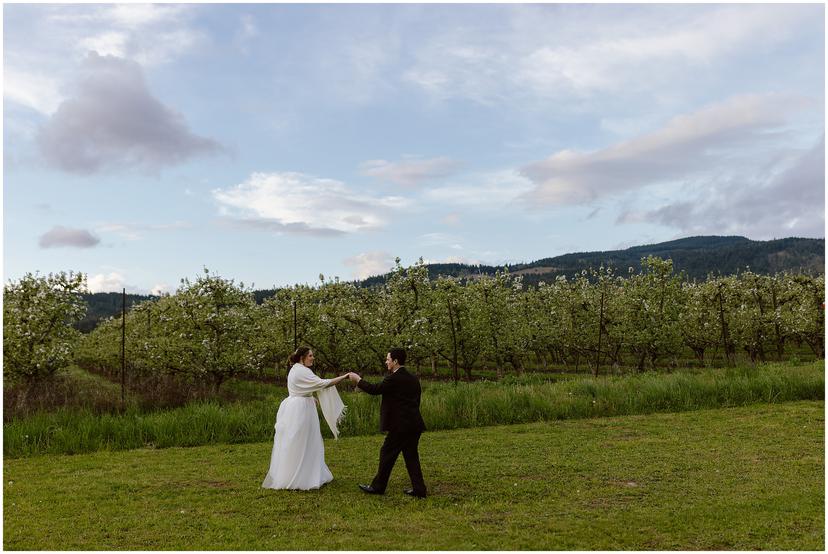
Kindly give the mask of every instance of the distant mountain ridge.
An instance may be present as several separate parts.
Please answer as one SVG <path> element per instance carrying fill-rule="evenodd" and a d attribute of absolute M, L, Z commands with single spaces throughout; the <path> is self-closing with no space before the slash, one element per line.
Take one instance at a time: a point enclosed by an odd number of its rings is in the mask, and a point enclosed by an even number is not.
<path fill-rule="evenodd" d="M 784 271 L 823 274 L 825 265 L 825 239 L 797 238 L 793 237 L 766 241 L 755 241 L 739 236 L 694 236 L 656 244 L 636 246 L 621 250 L 571 253 L 520 264 L 501 266 L 454 264 L 427 264 L 430 277 L 449 276 L 471 279 L 484 275 L 494 275 L 497 271 L 507 268 L 511 274 L 523 276 L 524 284 L 535 285 L 541 281 L 551 281 L 561 274 L 570 277 L 587 268 L 612 265 L 624 276 L 629 266 L 639 271 L 641 258 L 651 255 L 673 259 L 675 272 L 684 272 L 690 279 L 703 280 L 710 274 L 730 275 L 748 268 L 757 273 L 772 274 Z M 120 293 L 96 293 L 83 296 L 89 305 L 87 316 L 78 326 L 82 331 L 92 330 L 99 320 L 120 314 L 122 298 Z M 360 286 L 367 287 L 383 284 L 390 273 L 355 282 Z M 127 294 L 127 306 L 156 297 L 143 295 Z M 254 295 L 258 304 L 274 294 L 274 290 L 255 290 Z"/>
<path fill-rule="evenodd" d="M 625 274 L 629 266 L 639 271 L 641 258 L 651 255 L 673 259 L 675 272 L 685 272 L 690 279 L 704 280 L 709 274 L 731 275 L 748 268 L 757 273 L 772 274 L 784 271 L 815 273 L 823 273 L 825 264 L 825 239 L 798 238 L 794 237 L 764 241 L 755 241 L 739 236 L 694 236 L 656 244 L 636 246 L 621 250 L 571 253 L 526 263 L 501 266 L 454 264 L 428 264 L 430 278 L 435 278 L 441 275 L 472 278 L 478 275 L 492 275 L 497 271 L 507 268 L 512 275 L 523 275 L 524 283 L 533 284 L 543 280 L 550 281 L 560 275 L 571 276 L 589 267 L 612 266 Z M 370 286 L 383 283 L 389 274 L 364 279 L 360 284 Z"/>

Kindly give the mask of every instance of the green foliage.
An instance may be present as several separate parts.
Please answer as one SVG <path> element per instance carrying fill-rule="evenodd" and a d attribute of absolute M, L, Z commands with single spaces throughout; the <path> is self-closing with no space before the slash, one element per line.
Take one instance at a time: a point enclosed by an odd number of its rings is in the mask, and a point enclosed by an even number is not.
<path fill-rule="evenodd" d="M 278 289 L 274 295 L 267 298 L 254 310 L 252 317 L 256 320 L 260 330 L 259 334 L 251 338 L 255 345 L 257 351 L 262 352 L 262 371 L 273 369 L 271 375 L 282 376 L 286 377 L 288 369 L 288 358 L 295 349 L 294 325 L 293 320 L 295 303 L 298 299 L 301 287 Z M 299 323 L 305 324 L 307 318 L 302 318 Z"/>
<path fill-rule="evenodd" d="M 519 373 L 523 372 L 523 362 L 524 354 L 531 341 L 531 322 L 528 318 L 528 297 L 520 293 L 523 289 L 522 277 L 511 279 L 507 271 L 491 277 L 482 277 L 468 284 L 467 287 L 470 297 L 471 312 L 476 324 L 477 337 L 481 344 L 481 353 L 484 358 L 494 362 L 498 377 L 502 377 L 507 362 Z"/>
<path fill-rule="evenodd" d="M 228 378 L 246 369 L 253 369 L 259 366 L 261 354 L 253 348 L 252 339 L 262 331 L 258 322 L 252 315 L 255 304 L 251 290 L 245 289 L 243 283 L 236 285 L 232 279 L 228 280 L 212 275 L 206 270 L 194 281 L 185 278 L 174 296 L 170 297 L 170 311 L 161 319 L 160 332 L 168 337 L 177 335 L 182 340 L 165 343 L 170 354 L 175 371 L 206 379 L 218 388 Z"/>
<path fill-rule="evenodd" d="M 435 315 L 428 310 L 435 300 L 434 291 L 428 276 L 428 272 L 421 257 L 412 267 L 404 268 L 397 257 L 395 268 L 384 286 L 377 294 L 371 295 L 374 299 L 374 305 L 363 305 L 361 311 L 364 318 L 366 311 L 374 311 L 377 328 L 376 338 L 382 340 L 375 349 L 381 358 L 377 361 L 382 363 L 388 350 L 395 347 L 405 347 L 412 359 L 432 358 L 438 347 L 436 339 Z"/>
<path fill-rule="evenodd" d="M 85 278 L 82 273 L 61 273 L 44 276 L 28 273 L 17 281 L 11 281 L 5 285 L 3 301 L 3 363 L 4 381 L 26 381 L 31 382 L 50 377 L 58 370 L 68 365 L 80 334 L 72 326 L 82 318 L 87 308 L 80 295 L 86 288 Z"/>
<path fill-rule="evenodd" d="M 673 261 L 650 256 L 642 260 L 642 272 L 631 276 L 624 282 L 623 290 L 625 314 L 624 321 L 624 336 L 631 352 L 637 360 L 637 368 L 642 371 L 647 360 L 654 369 L 657 365 L 657 360 L 662 357 L 677 354 L 682 346 L 682 341 L 679 316 L 684 300 L 682 296 L 681 278 L 673 274 Z"/>
<path fill-rule="evenodd" d="M 638 246 L 618 251 L 576 253 L 538 260 L 530 263 L 509 265 L 502 267 L 453 263 L 445 264 L 422 264 L 425 278 L 434 281 L 440 277 L 454 277 L 463 282 L 485 275 L 492 276 L 505 270 L 514 275 L 522 275 L 524 287 L 536 289 L 540 282 L 551 282 L 561 275 L 571 279 L 585 271 L 599 266 L 621 268 L 633 267 L 636 272 L 642 269 L 641 260 L 649 256 L 673 260 L 674 271 L 685 274 L 691 280 L 702 281 L 712 274 L 725 276 L 740 273 L 746 266 L 761 274 L 789 273 L 815 275 L 823 273 L 825 257 L 825 239 L 788 238 L 768 241 L 752 241 L 743 237 L 702 236 L 685 238 L 657 244 Z M 116 316 L 121 312 L 121 295 L 117 293 L 98 293 L 83 295 L 89 306 L 88 316 L 76 326 L 86 333 L 107 317 Z M 381 288 L 397 273 L 397 269 L 388 274 L 374 277 L 353 283 L 360 288 Z M 252 291 L 257 305 L 278 294 L 281 289 Z M 155 298 L 151 296 L 127 294 L 127 306 Z"/>
<path fill-rule="evenodd" d="M 256 306 L 250 291 L 242 285 L 205 271 L 193 281 L 184 278 L 175 294 L 139 304 L 128 312 L 126 320 L 126 354 L 132 373 L 147 375 L 162 373 L 175 375 L 183 379 L 206 383 L 217 391 L 224 381 L 241 372 L 255 372 L 263 365 L 266 355 L 259 340 L 262 328 L 260 319 L 253 316 Z M 111 370 L 120 367 L 121 318 L 106 321 L 85 337 L 76 357 L 77 361 L 83 365 Z"/>
<path fill-rule="evenodd" d="M 428 311 L 433 327 L 437 331 L 436 337 L 432 337 L 431 342 L 436 353 L 451 365 L 453 378 L 457 381 L 460 366 L 469 374 L 482 353 L 483 347 L 480 330 L 481 322 L 478 316 L 482 313 L 480 309 L 475 310 L 471 300 L 470 289 L 454 278 L 440 278 L 435 281 L 433 298 Z"/>
<path fill-rule="evenodd" d="M 805 276 L 798 275 L 794 276 L 788 276 L 786 280 L 791 292 L 789 298 L 793 297 L 791 301 L 784 303 L 779 317 L 786 332 L 793 339 L 807 343 L 817 357 L 824 358 L 825 354 L 825 276 L 821 275 L 815 278 L 809 278 Z"/>
<path fill-rule="evenodd" d="M 678 315 L 678 322 L 683 342 L 694 354 L 697 360 L 702 364 L 706 362 L 705 353 L 720 344 L 721 331 L 719 325 L 718 313 L 714 306 L 717 284 L 714 278 L 701 283 L 691 282 L 683 282 L 681 295 L 684 300 L 684 304 Z"/>
<path fill-rule="evenodd" d="M 218 277 L 208 276 L 182 286 L 176 294 L 134 306 L 127 316 L 127 356 L 130 372 L 147 380 L 160 373 L 219 385 L 230 376 L 240 373 L 284 377 L 295 344 L 312 346 L 317 356 L 316 370 L 323 375 L 347 372 L 382 373 L 385 354 L 391 346 L 407 347 L 411 366 L 430 364 L 435 376 L 438 361 L 448 365 L 454 380 L 492 371 L 500 379 L 509 371 L 520 374 L 528 365 L 618 373 L 631 366 L 640 370 L 679 366 L 689 350 L 702 366 L 718 355 L 734 366 L 745 353 L 752 363 L 783 359 L 786 350 L 802 343 L 809 346 L 817 358 L 823 357 L 824 309 L 824 277 L 782 274 L 768 276 L 746 271 L 736 276 L 712 277 L 699 283 L 674 272 L 672 261 L 650 256 L 642 260 L 642 271 L 619 276 L 612 267 L 584 270 L 572 280 L 563 276 L 534 288 L 524 287 L 523 278 L 504 272 L 463 282 L 452 277 L 430 280 L 422 260 L 407 269 L 398 264 L 385 285 L 371 290 L 335 279 L 321 279 L 318 287 L 300 285 L 279 290 L 257 306 L 248 291 Z M 113 374 L 120 365 L 120 318 L 106 321 L 85 338 L 76 360 L 87 367 L 103 368 Z"/>
<path fill-rule="evenodd" d="M 297 343 L 314 348 L 319 374 L 382 373 L 385 354 L 391 346 L 407 347 L 411 365 L 419 372 L 425 362 L 437 377 L 438 363 L 449 366 L 453 380 L 492 375 L 501 380 L 508 372 L 519 374 L 532 367 L 619 374 L 634 366 L 637 370 L 680 367 L 689 350 L 703 366 L 720 357 L 733 367 L 746 358 L 755 364 L 810 348 L 817 359 L 824 358 L 824 277 L 786 274 L 761 275 L 748 270 L 736 275 L 710 277 L 704 282 L 687 281 L 684 274 L 675 274 L 672 261 L 650 256 L 641 261 L 643 269 L 621 278 L 612 267 L 584 270 L 572 279 L 561 277 L 532 289 L 524 286 L 523 278 L 506 271 L 465 281 L 447 277 L 431 280 L 422 260 L 407 269 L 399 263 L 385 285 L 372 290 L 321 276 L 318 286 L 295 286 L 279 290 L 259 305 L 245 285 L 206 272 L 193 281 L 185 278 L 176 293 L 135 305 L 127 312 L 125 324 L 121 317 L 106 320 L 76 345 L 78 333 L 70 327 L 82 314 L 82 276 L 30 277 L 7 286 L 5 378 L 19 381 L 46 378 L 69 362 L 71 353 L 80 365 L 120 381 L 122 339 L 125 335 L 126 386 L 141 396 L 140 404 L 159 407 L 180 406 L 193 399 L 219 396 L 221 384 L 236 375 L 283 378 L 288 368 L 287 358 Z"/>
<path fill-rule="evenodd" d="M 366 336 L 370 336 L 375 332 L 374 323 L 371 319 L 372 313 L 363 310 L 365 297 L 352 283 L 342 282 L 337 278 L 326 281 L 320 276 L 321 285 L 317 289 L 304 288 L 297 300 L 303 323 L 303 332 L 299 334 L 299 342 L 313 348 L 316 355 L 318 371 L 323 372 L 329 370 L 338 375 L 355 368 L 366 367 L 365 357 L 370 355 L 371 351 L 366 351 Z M 374 359 L 378 356 L 374 351 Z"/>

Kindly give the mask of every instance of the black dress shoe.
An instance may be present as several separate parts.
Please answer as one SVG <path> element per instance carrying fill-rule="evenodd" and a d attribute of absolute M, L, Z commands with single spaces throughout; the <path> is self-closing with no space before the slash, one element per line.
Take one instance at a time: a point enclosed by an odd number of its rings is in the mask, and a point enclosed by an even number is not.
<path fill-rule="evenodd" d="M 403 492 L 407 495 L 418 498 L 425 498 L 426 496 L 425 494 L 421 494 L 415 493 L 416 492 L 412 489 L 405 489 Z"/>
<path fill-rule="evenodd" d="M 359 484 L 359 488 L 366 493 L 371 494 L 376 494 L 378 495 L 385 494 L 381 491 L 379 491 L 373 488 L 371 485 Z"/>

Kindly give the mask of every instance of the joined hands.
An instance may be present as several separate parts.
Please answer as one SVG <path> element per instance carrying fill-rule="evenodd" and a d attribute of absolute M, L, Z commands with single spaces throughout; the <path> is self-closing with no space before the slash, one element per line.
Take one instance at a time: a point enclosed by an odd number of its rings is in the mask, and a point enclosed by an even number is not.
<path fill-rule="evenodd" d="M 349 372 L 347 375 L 351 382 L 355 384 L 359 382 L 361 378 L 358 374 L 353 372 Z"/>

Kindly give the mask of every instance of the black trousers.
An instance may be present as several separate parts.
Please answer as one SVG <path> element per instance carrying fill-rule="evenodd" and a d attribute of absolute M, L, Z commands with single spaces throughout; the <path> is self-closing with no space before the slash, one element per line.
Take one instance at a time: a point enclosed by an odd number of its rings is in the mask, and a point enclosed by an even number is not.
<path fill-rule="evenodd" d="M 421 469 L 418 451 L 418 444 L 421 434 L 420 432 L 388 432 L 380 451 L 379 468 L 371 484 L 373 488 L 381 492 L 385 491 L 393 468 L 400 453 L 403 455 L 414 493 L 421 496 L 426 496 L 426 488 Z"/>

